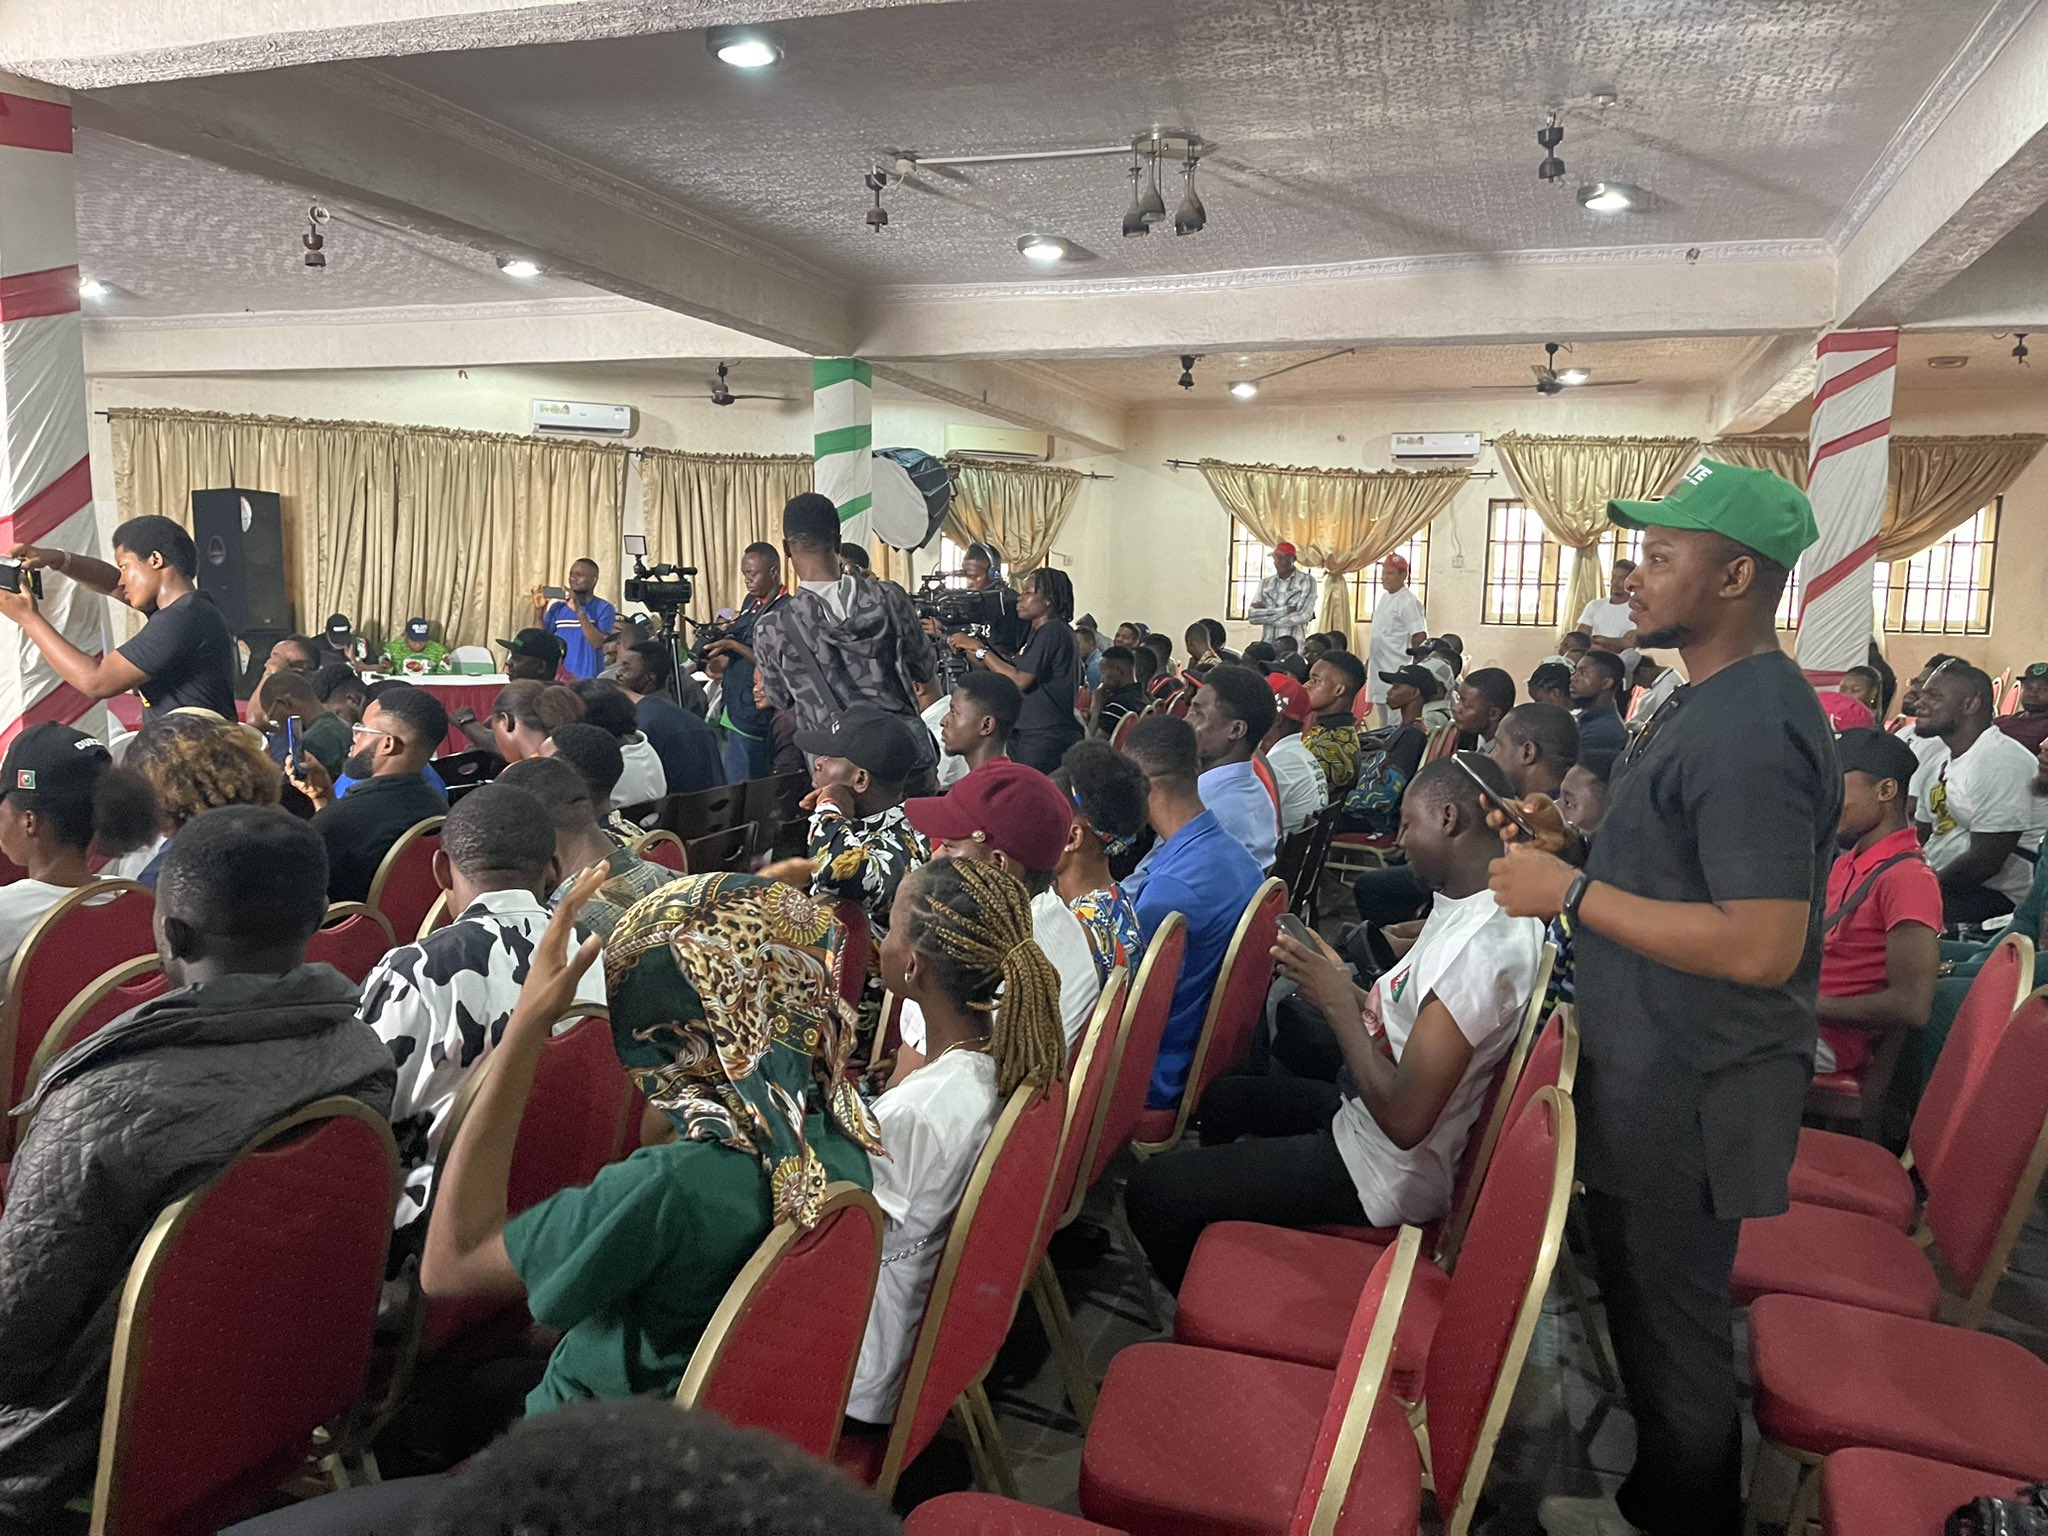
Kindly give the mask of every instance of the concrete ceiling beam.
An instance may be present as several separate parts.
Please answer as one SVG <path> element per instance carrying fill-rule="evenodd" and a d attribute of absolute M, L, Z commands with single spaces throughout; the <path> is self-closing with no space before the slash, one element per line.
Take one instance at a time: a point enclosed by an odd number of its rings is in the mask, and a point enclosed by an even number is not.
<path fill-rule="evenodd" d="M 938 362 L 877 362 L 875 375 L 922 395 L 1055 437 L 1094 453 L 1118 454 L 1125 443 L 1125 406 L 1080 388 L 1050 371 L 1017 364 Z"/>
<path fill-rule="evenodd" d="M 1761 340 L 1744 364 L 1720 383 L 1713 395 L 1711 416 L 1716 436 L 1759 431 L 1810 396 L 1818 380 L 1816 345 L 1823 331 L 1809 330 Z"/>

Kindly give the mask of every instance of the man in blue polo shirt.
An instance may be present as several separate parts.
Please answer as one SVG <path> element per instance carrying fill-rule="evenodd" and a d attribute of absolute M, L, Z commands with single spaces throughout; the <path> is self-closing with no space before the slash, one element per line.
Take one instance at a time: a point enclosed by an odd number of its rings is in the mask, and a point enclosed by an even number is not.
<path fill-rule="evenodd" d="M 560 638 L 566 649 L 564 668 L 576 680 L 595 676 L 604 668 L 603 645 L 616 626 L 617 618 L 615 606 L 594 595 L 600 572 L 597 562 L 581 557 L 568 567 L 564 598 L 550 601 L 542 588 L 533 593 L 537 626 Z"/>
<path fill-rule="evenodd" d="M 1199 792 L 1200 761 L 1194 730 L 1183 720 L 1159 714 L 1141 719 L 1132 729 L 1124 751 L 1145 771 L 1149 785 L 1149 819 L 1160 841 L 1148 858 L 1149 875 L 1135 899 L 1140 928 L 1148 944 L 1168 913 L 1179 911 L 1187 922 L 1187 946 L 1166 1029 L 1157 1054 L 1147 1098 L 1148 1108 L 1170 1108 L 1178 1104 L 1225 951 L 1244 910 L 1264 878 L 1253 858 L 1204 805 Z"/>

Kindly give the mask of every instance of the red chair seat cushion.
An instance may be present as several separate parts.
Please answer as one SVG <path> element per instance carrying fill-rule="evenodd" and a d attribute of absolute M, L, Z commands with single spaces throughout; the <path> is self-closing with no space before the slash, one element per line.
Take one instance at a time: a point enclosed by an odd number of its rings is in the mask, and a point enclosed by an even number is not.
<path fill-rule="evenodd" d="M 1911 1317 L 1935 1318 L 1940 1304 L 1940 1281 L 1923 1251 L 1909 1236 L 1875 1217 L 1821 1206 L 1795 1205 L 1785 1215 L 1744 1221 L 1732 1281 L 1733 1300 L 1742 1306 L 1771 1293 L 1808 1296 Z"/>
<path fill-rule="evenodd" d="M 1796 1156 L 1790 1172 L 1790 1197 L 1792 1202 L 1862 1212 L 1906 1232 L 1913 1228 L 1918 1201 L 1911 1177 L 1896 1157 L 1876 1143 L 1838 1133 L 1806 1129 L 1801 1132 Z"/>
<path fill-rule="evenodd" d="M 1220 1222 L 1203 1230 L 1176 1301 L 1175 1342 L 1335 1370 L 1340 1360 L 1359 1298 L 1382 1251 L 1364 1242 L 1245 1222 Z M 1411 1403 L 1420 1397 L 1423 1370 L 1449 1280 L 1439 1267 L 1425 1258 L 1417 1262 L 1399 1327 L 1389 1381 L 1395 1395 Z"/>
<path fill-rule="evenodd" d="M 873 1432 L 856 1431 L 849 1426 L 842 1433 L 835 1452 L 835 1463 L 850 1476 L 868 1486 L 873 1486 L 880 1475 L 886 1455 L 889 1434 L 887 1429 Z"/>
<path fill-rule="evenodd" d="M 1140 1116 L 1133 1131 L 1133 1140 L 1141 1143 L 1154 1144 L 1166 1141 L 1172 1138 L 1178 1114 L 1177 1108 L 1146 1108 Z"/>
<path fill-rule="evenodd" d="M 1858 1072 L 1845 1071 L 1816 1074 L 1809 1085 L 1811 1092 L 1859 1099 L 1862 1091 L 1862 1075 Z"/>
<path fill-rule="evenodd" d="M 1761 1432 L 1780 1445 L 1818 1457 L 1856 1446 L 1890 1449 L 1964 1465 L 1975 1464 L 2025 1480 L 2048 1469 L 2048 1417 L 2039 1408 L 2048 1398 L 2048 1365 L 2012 1341 L 1981 1332 L 1804 1297 L 1762 1296 L 1749 1308 L 1754 1412 Z"/>
<path fill-rule="evenodd" d="M 2010 1498 L 2018 1485 L 2015 1479 L 1938 1461 L 1881 1450 L 1855 1448 L 1835 1453 L 1823 1463 L 1820 1508 L 1823 1530 L 1837 1536 L 1940 1536 L 1949 1513 L 1981 1496 Z"/>
<path fill-rule="evenodd" d="M 904 1536 L 1120 1536 L 1114 1529 L 1074 1516 L 981 1493 L 971 1492 L 944 1495 L 919 1505 L 903 1522 Z"/>
<path fill-rule="evenodd" d="M 1080 1477 L 1080 1502 L 1087 1517 L 1140 1536 L 1281 1536 L 1286 1530 L 1310 1462 L 1335 1373 L 1292 1363 L 1165 1343 L 1142 1343 L 1122 1350 L 1112 1361 L 1084 1447 Z M 1413 1447 L 1398 1402 L 1381 1396 L 1351 1488 L 1401 1502 L 1400 1508 L 1370 1512 L 1376 1530 L 1380 1514 L 1388 1514 L 1387 1529 L 1413 1529 L 1420 1502 Z"/>

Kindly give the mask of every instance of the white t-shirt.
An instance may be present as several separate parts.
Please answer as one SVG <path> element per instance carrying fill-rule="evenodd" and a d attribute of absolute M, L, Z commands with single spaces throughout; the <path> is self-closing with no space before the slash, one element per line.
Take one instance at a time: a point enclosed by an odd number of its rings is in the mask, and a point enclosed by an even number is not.
<path fill-rule="evenodd" d="M 1395 670 L 1410 663 L 1408 651 L 1413 642 L 1413 636 L 1426 630 L 1425 610 L 1410 588 L 1405 585 L 1394 593 L 1380 592 L 1375 600 L 1367 662 L 1369 697 L 1374 704 L 1384 703 L 1389 685 L 1381 681 L 1380 673 Z"/>
<path fill-rule="evenodd" d="M 1618 639 L 1630 632 L 1635 626 L 1626 600 L 1618 601 L 1602 598 L 1589 603 L 1579 616 L 1578 625 L 1595 638 Z M 1637 650 L 1632 647 L 1619 653 L 1628 675 L 1632 675 L 1638 656 Z"/>
<path fill-rule="evenodd" d="M 0 889 L 0 985 L 4 985 L 7 969 L 31 930 L 44 915 L 75 888 L 24 877 Z"/>
<path fill-rule="evenodd" d="M 1318 762 L 1307 749 L 1300 734 L 1294 733 L 1281 739 L 1265 755 L 1278 793 L 1282 835 L 1291 836 L 1305 828 L 1328 804 L 1327 778 Z"/>
<path fill-rule="evenodd" d="M 659 755 L 642 732 L 620 741 L 624 770 L 610 797 L 613 808 L 644 804 L 665 797 L 668 792 L 665 774 Z"/>
<path fill-rule="evenodd" d="M 1918 814 L 1917 807 L 1924 804 L 1933 785 L 1938 781 L 1950 758 L 1949 746 L 1941 737 L 1922 737 L 1917 734 L 1911 717 L 1894 734 L 1904 741 L 1914 753 L 1918 766 L 1908 788 L 1908 795 L 1916 808 L 1914 814 L 1916 820 L 1924 820 Z"/>
<path fill-rule="evenodd" d="M 2032 788 L 2038 765 L 2034 754 L 1995 727 L 1984 732 L 1963 754 L 1950 756 L 1917 802 L 1916 816 L 1931 828 L 1924 850 L 1927 860 L 1938 873 L 1967 850 L 1973 833 L 2020 832 L 2019 849 L 2038 851 L 2048 824 L 2048 797 L 2034 795 Z M 2034 864 L 2015 852 L 1985 885 L 2017 903 L 2025 897 L 2034 875 Z"/>
<path fill-rule="evenodd" d="M 873 1108 L 887 1157 L 870 1154 L 874 1196 L 885 1217 L 880 1270 L 846 1412 L 870 1424 L 887 1424 L 895 1412 L 912 1348 L 956 1209 L 1000 1111 L 994 1062 L 986 1052 L 956 1048 L 920 1068 L 875 1100 Z"/>
<path fill-rule="evenodd" d="M 1397 1062 L 1426 1000 L 1433 996 L 1446 1007 L 1474 1050 L 1467 1067 L 1429 1134 L 1411 1150 L 1397 1149 L 1357 1097 L 1346 1097 L 1333 1120 L 1332 1132 L 1370 1224 L 1425 1224 L 1449 1211 L 1457 1165 L 1481 1108 L 1492 1073 L 1514 1041 L 1535 980 L 1544 931 L 1537 919 L 1510 917 L 1485 889 L 1461 899 L 1439 895 L 1415 944 L 1399 964 L 1376 983 L 1370 996 Z"/>
<path fill-rule="evenodd" d="M 944 790 L 967 775 L 970 770 L 965 756 L 947 752 L 941 733 L 941 722 L 950 710 L 951 700 L 949 694 L 943 694 L 922 712 L 921 716 L 937 747 L 939 755 L 937 778 L 940 789 Z"/>
<path fill-rule="evenodd" d="M 1054 889 L 1048 889 L 1032 899 L 1033 937 L 1055 967 L 1061 979 L 1060 1006 L 1066 1041 L 1070 1054 L 1088 1024 L 1101 990 L 1101 980 L 1085 930 Z M 922 1054 L 927 1033 L 919 1004 L 906 999 L 900 1012 L 899 1027 L 903 1045 Z"/>

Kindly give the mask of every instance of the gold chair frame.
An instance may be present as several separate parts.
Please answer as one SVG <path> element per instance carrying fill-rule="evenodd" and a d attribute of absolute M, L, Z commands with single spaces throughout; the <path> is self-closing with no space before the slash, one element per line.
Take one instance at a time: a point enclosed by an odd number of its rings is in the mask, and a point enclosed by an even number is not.
<path fill-rule="evenodd" d="M 365 903 L 386 917 L 387 925 L 395 931 L 396 926 L 383 911 L 381 901 L 385 888 L 401 857 L 416 842 L 429 835 L 438 835 L 445 821 L 445 816 L 431 816 L 413 824 L 400 834 L 382 858 L 369 888 Z"/>
<path fill-rule="evenodd" d="M 110 992 L 147 974 L 161 969 L 160 956 L 150 955 L 123 962 L 98 976 L 64 1008 L 40 1042 L 28 1068 L 23 1094 L 24 1104 L 33 1097 L 36 1086 L 52 1061 L 67 1049 L 83 1017 Z M 19 1135 L 24 1138 L 33 1119 L 32 1112 L 20 1116 Z"/>

